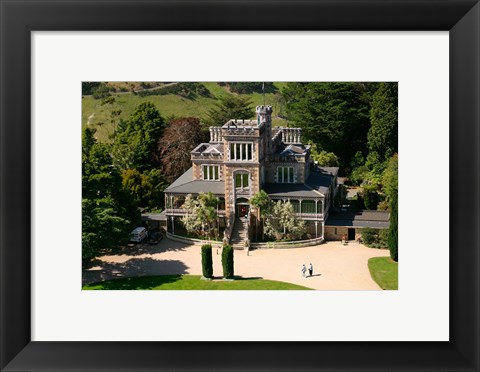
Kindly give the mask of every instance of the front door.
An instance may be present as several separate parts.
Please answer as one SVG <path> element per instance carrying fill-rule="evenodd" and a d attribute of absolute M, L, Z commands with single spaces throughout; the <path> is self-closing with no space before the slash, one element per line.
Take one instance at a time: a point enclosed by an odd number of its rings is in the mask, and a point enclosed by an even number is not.
<path fill-rule="evenodd" d="M 246 216 L 248 214 L 249 210 L 249 205 L 247 204 L 237 204 L 237 217 L 242 218 Z"/>
<path fill-rule="evenodd" d="M 349 228 L 348 231 L 348 240 L 355 240 L 355 229 L 353 228 Z"/>

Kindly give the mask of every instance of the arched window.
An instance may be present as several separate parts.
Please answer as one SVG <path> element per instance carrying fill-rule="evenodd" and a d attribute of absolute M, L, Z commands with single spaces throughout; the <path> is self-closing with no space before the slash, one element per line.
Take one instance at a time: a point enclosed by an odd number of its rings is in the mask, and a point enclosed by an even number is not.
<path fill-rule="evenodd" d="M 235 174 L 235 188 L 238 189 L 244 189 L 249 187 L 249 175 L 250 174 L 246 173 L 239 172 Z"/>

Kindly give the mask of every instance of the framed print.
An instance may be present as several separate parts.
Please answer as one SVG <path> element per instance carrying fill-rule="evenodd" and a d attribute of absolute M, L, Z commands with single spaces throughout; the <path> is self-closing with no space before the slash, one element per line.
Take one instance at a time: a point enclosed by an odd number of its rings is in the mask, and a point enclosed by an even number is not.
<path fill-rule="evenodd" d="M 346 1 L 342 2 L 244 1 L 171 2 L 167 1 L 1 1 L 1 192 L 0 196 L 1 282 L 1 343 L 0 366 L 4 371 L 39 370 L 246 370 L 450 370 L 479 371 L 479 268 L 478 219 L 480 6 L 477 1 Z M 412 242 L 421 233 L 418 255 L 425 263 L 430 255 L 442 254 L 437 242 L 448 248 L 448 263 L 425 271 L 430 274 L 415 284 L 419 300 L 407 307 L 394 296 L 407 297 L 410 286 L 404 286 L 394 295 L 379 291 L 391 303 L 378 316 L 384 322 L 367 321 L 357 337 L 348 336 L 354 310 L 375 308 L 367 295 L 342 294 L 358 300 L 356 306 L 349 303 L 336 313 L 327 304 L 338 294 L 325 292 L 321 311 L 312 311 L 301 296 L 287 298 L 302 306 L 303 312 L 291 312 L 283 295 L 248 297 L 245 293 L 220 299 L 215 295 L 171 292 L 151 298 L 141 291 L 100 291 L 83 293 L 79 303 L 72 302 L 69 291 L 80 291 L 77 275 L 72 279 L 67 273 L 76 270 L 64 256 L 50 256 L 55 245 L 44 238 L 49 229 L 38 229 L 40 219 L 63 230 L 66 220 L 73 228 L 66 236 L 62 232 L 61 246 L 73 246 L 79 228 L 78 213 L 69 214 L 70 202 L 79 192 L 79 185 L 73 183 L 68 155 L 77 142 L 68 138 L 80 115 L 75 98 L 62 100 L 40 88 L 62 80 L 67 83 L 56 85 L 61 97 L 79 91 L 81 81 L 113 81 L 117 76 L 105 74 L 103 50 L 120 50 L 117 65 L 133 60 L 125 73 L 126 81 L 147 81 L 151 66 L 159 65 L 165 69 L 154 76 L 173 77 L 174 65 L 183 66 L 181 81 L 205 81 L 210 78 L 202 72 L 220 60 L 226 72 L 229 67 L 245 73 L 240 81 L 261 81 L 261 74 L 255 75 L 255 65 L 263 75 L 269 58 L 290 59 L 272 77 L 290 76 L 287 69 L 311 71 L 318 65 L 324 69 L 329 58 L 347 66 L 362 65 L 361 51 L 350 44 L 349 54 L 338 31 L 349 31 L 354 44 L 376 37 L 388 57 L 383 67 L 395 71 L 399 60 L 406 61 L 412 79 L 436 88 L 435 80 L 447 82 L 449 94 L 427 103 L 426 91 L 408 93 L 413 106 L 423 106 L 426 123 L 412 132 L 412 153 L 428 153 L 410 167 L 427 169 L 408 180 L 420 202 L 411 211 L 411 221 L 425 220 L 424 230 L 412 225 Z M 37 140 L 45 135 L 57 138 L 54 157 L 46 159 L 38 149 L 44 145 Z M 341 50 L 325 48 L 319 55 L 320 31 L 329 31 L 330 45 L 339 44 Z M 240 53 L 240 58 L 230 44 L 241 45 L 242 39 L 255 46 L 252 54 Z M 165 48 L 171 53 L 157 54 L 157 39 L 179 47 Z M 434 335 L 415 338 L 413 333 L 422 323 Z M 54 117 L 65 111 L 66 128 L 55 127 Z M 88 323 L 99 331 L 99 335 L 74 333 L 73 329 L 88 329 Z M 77 78 L 77 72 L 86 66 L 92 67 L 88 80 Z M 399 39 L 407 46 L 405 53 L 394 50 L 393 41 Z M 432 36 L 422 49 L 416 42 L 426 35 Z M 404 339 L 392 332 L 400 327 L 408 331 Z M 391 329 L 392 337 L 378 337 L 379 330 Z M 316 338 L 301 337 L 308 329 L 316 330 Z M 187 337 L 182 333 L 187 329 L 196 329 L 197 336 Z M 416 120 L 400 109 L 400 120 Z M 437 316 L 445 321 L 437 327 L 429 321 Z M 55 65 L 59 61 L 68 61 L 68 55 L 80 62 Z M 448 301 L 435 303 L 434 297 L 442 294 Z M 264 327 L 262 337 L 247 336 Z M 205 50 L 210 51 L 211 62 L 205 62 Z M 343 78 L 353 76 L 345 66 Z M 126 307 L 125 301 L 143 306 Z M 37 120 L 40 111 L 48 118 Z M 409 316 L 400 320 L 398 311 Z M 426 55 L 438 56 L 427 62 Z M 49 47 L 45 40 L 56 39 Z M 226 81 L 215 75 L 213 81 Z M 448 71 L 448 81 L 441 73 Z"/>

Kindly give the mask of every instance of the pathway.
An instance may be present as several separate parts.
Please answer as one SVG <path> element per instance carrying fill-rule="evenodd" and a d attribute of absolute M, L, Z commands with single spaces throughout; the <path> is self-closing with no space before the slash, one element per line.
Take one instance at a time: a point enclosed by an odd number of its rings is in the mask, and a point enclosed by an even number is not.
<path fill-rule="evenodd" d="M 367 264 L 369 257 L 389 256 L 389 251 L 369 248 L 361 244 L 352 242 L 345 246 L 338 242 L 327 242 L 317 246 L 302 248 L 252 250 L 248 256 L 245 250 L 236 250 L 234 259 L 235 265 L 235 275 L 246 277 L 259 277 L 299 284 L 311 288 L 323 290 L 379 290 L 378 285 L 371 279 Z M 120 253 L 113 255 L 98 257 L 83 274 L 83 284 L 104 280 L 129 276 L 183 274 L 201 275 L 201 264 L 200 247 L 171 241 L 165 238 L 157 246 L 139 245 L 127 248 Z M 221 249 L 213 248 L 213 256 L 214 276 L 222 276 L 221 257 Z M 314 276 L 305 278 L 302 277 L 301 269 L 304 262 L 307 267 L 312 262 L 314 269 Z"/>

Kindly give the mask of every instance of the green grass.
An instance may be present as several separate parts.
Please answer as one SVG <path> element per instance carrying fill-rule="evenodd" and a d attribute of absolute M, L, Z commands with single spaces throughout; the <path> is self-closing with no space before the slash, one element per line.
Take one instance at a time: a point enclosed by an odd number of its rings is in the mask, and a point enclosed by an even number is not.
<path fill-rule="evenodd" d="M 393 261 L 390 257 L 374 257 L 369 259 L 368 264 L 369 270 L 371 275 L 374 280 L 382 289 L 387 290 L 398 290 L 398 263 Z"/>
<path fill-rule="evenodd" d="M 143 102 L 149 101 L 155 104 L 161 115 L 165 118 L 172 115 L 183 117 L 190 116 L 204 118 L 209 110 L 215 105 L 218 97 L 224 96 L 230 94 L 225 87 L 219 85 L 215 82 L 205 82 L 204 84 L 209 90 L 213 98 L 199 96 L 195 99 L 191 100 L 173 94 L 161 96 L 153 95 L 143 97 L 130 93 L 117 94 L 113 92 L 112 96 L 115 97 L 115 104 L 102 105 L 102 99 L 97 100 L 90 96 L 86 96 L 82 98 L 82 127 L 85 127 L 88 122 L 90 127 L 97 129 L 97 139 L 101 141 L 109 141 L 109 136 L 113 131 L 113 125 L 110 121 L 110 113 L 114 110 L 122 110 L 119 119 L 127 120 L 134 110 L 136 106 Z M 274 94 L 268 93 L 265 96 L 265 103 L 274 106 L 273 123 L 274 126 L 285 126 L 286 124 L 284 120 L 275 116 L 275 108 Z M 263 103 L 263 98 L 261 94 L 257 93 L 247 95 L 255 106 Z M 274 83 L 279 90 L 286 84 L 283 83 Z M 90 120 L 88 118 L 94 115 Z"/>
<path fill-rule="evenodd" d="M 117 279 L 83 286 L 83 290 L 308 290 L 309 288 L 289 283 L 255 278 L 238 278 L 232 281 L 216 280 L 201 280 L 200 276 L 190 275 L 166 275 L 162 276 L 157 276 L 137 277 Z"/>

